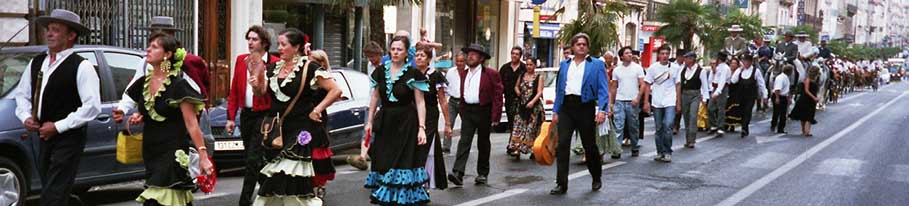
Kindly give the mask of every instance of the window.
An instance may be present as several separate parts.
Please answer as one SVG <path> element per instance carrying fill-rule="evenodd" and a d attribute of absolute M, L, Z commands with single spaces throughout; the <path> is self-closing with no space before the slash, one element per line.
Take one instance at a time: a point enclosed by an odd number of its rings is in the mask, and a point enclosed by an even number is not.
<path fill-rule="evenodd" d="M 7 99 L 15 98 L 11 95 L 10 95 L 18 84 L 22 74 L 33 57 L 39 53 L 12 53 L 10 54 L 4 54 L 0 55 L 0 97 Z"/>
<path fill-rule="evenodd" d="M 351 92 L 346 80 L 341 72 L 332 72 L 333 78 L 335 81 L 337 86 L 342 90 L 341 99 L 336 102 L 351 100 Z"/>
<path fill-rule="evenodd" d="M 108 52 L 104 52 L 104 56 L 110 68 L 117 96 L 112 99 L 119 100 L 122 94 L 126 89 L 138 69 L 146 68 L 143 60 L 140 56 L 129 54 Z"/>

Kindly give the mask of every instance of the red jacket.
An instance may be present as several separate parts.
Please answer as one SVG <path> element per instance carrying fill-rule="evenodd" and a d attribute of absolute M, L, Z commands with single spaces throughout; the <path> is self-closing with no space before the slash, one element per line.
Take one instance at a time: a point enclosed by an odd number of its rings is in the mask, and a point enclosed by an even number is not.
<path fill-rule="evenodd" d="M 501 116 L 503 104 L 503 84 L 497 71 L 488 67 L 484 67 L 481 75 L 479 97 L 479 104 L 484 106 L 491 105 L 492 107 L 491 122 L 499 122 Z M 466 104 L 464 96 L 464 83 L 469 69 L 459 70 L 462 103 Z"/>
<path fill-rule="evenodd" d="M 247 65 L 245 61 L 249 54 L 247 53 L 238 56 L 236 61 L 234 74 L 228 96 L 228 120 L 234 120 L 237 112 L 245 103 L 247 84 L 248 84 L 247 77 L 248 76 Z M 253 111 L 264 111 L 270 109 L 271 100 L 269 95 L 257 96 L 254 95 L 253 100 Z M 277 56 L 269 55 L 267 64 L 272 64 L 280 60 Z"/>

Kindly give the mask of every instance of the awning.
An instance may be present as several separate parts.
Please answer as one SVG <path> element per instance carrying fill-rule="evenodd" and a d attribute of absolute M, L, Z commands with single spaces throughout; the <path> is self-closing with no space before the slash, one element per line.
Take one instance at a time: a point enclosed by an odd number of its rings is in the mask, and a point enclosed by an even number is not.
<path fill-rule="evenodd" d="M 561 26 L 557 23 L 542 23 L 541 21 L 540 26 L 540 34 L 539 38 L 551 39 L 555 39 L 557 36 Z M 532 22 L 525 22 L 526 28 L 532 32 L 533 24 Z M 531 34 L 529 33 L 527 34 L 524 35 L 530 36 Z"/>

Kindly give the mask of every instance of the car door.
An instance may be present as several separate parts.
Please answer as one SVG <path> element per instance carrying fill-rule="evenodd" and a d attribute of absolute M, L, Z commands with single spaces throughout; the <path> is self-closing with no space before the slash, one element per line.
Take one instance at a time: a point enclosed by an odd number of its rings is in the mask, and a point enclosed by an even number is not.
<path fill-rule="evenodd" d="M 108 73 L 102 81 L 107 83 L 109 90 L 109 95 L 104 99 L 102 109 L 102 115 L 111 115 L 113 109 L 117 107 L 123 93 L 127 88 L 137 70 L 145 68 L 144 60 L 139 54 L 127 52 L 109 51 L 99 52 L 103 58 L 104 62 L 107 66 L 105 70 Z M 126 121 L 118 124 L 111 120 L 103 134 L 97 134 L 103 136 L 107 140 L 105 148 L 110 148 L 114 149 L 107 152 L 110 156 L 105 156 L 104 161 L 109 162 L 111 170 L 121 174 L 126 173 L 134 173 L 144 171 L 144 164 L 123 164 L 116 161 L 116 142 L 117 136 L 120 131 L 126 130 Z M 142 126 L 130 126 L 130 132 L 137 133 L 142 133 Z M 128 116 L 135 112 L 126 111 Z"/>
<path fill-rule="evenodd" d="M 358 99 L 355 98 L 349 85 L 349 82 L 344 72 L 335 71 L 331 73 L 337 85 L 342 91 L 341 98 L 334 103 L 328 108 L 329 118 L 329 128 L 331 135 L 332 143 L 332 147 L 336 149 L 343 148 L 353 145 L 357 145 L 362 137 L 363 117 L 366 113 L 363 107 L 357 105 Z"/>
<path fill-rule="evenodd" d="M 84 151 L 81 158 L 77 180 L 83 181 L 100 177 L 111 173 L 114 169 L 112 165 L 115 161 L 116 136 L 111 135 L 115 132 L 113 121 L 110 115 L 111 95 L 109 80 L 109 73 L 106 69 L 106 65 L 99 58 L 99 53 L 92 50 L 80 50 L 75 52 L 90 62 L 99 76 L 99 83 L 102 103 L 101 108 L 101 113 L 93 120 L 87 123 L 86 127 L 87 131 L 87 140 Z"/>

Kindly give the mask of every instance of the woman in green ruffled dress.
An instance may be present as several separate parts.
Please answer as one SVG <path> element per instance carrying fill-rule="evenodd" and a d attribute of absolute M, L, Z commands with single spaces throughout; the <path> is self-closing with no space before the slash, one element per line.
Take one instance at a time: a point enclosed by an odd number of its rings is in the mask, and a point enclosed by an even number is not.
<path fill-rule="evenodd" d="M 197 115 L 204 107 L 203 98 L 198 86 L 183 71 L 183 60 L 187 52 L 178 46 L 177 40 L 172 36 L 160 32 L 151 36 L 147 50 L 146 61 L 152 66 L 143 78 L 138 79 L 127 89 L 126 94 L 138 104 L 138 112 L 129 118 L 129 124 L 143 124 L 143 159 L 146 170 L 145 189 L 136 200 L 144 205 L 157 205 L 174 206 L 191 205 L 193 198 L 192 190 L 196 188 L 188 169 L 197 165 L 190 165 L 189 156 L 191 149 L 197 150 L 200 158 L 198 166 L 204 174 L 211 174 L 213 170 L 198 123 Z M 114 119 L 119 122 L 123 117 Z"/>
<path fill-rule="evenodd" d="M 278 49 L 281 60 L 277 63 L 266 66 L 258 62 L 251 66 L 254 75 L 250 82 L 256 96 L 268 94 L 272 100 L 269 116 L 281 116 L 290 107 L 280 127 L 284 135 L 280 146 L 271 141 L 264 141 L 266 164 L 260 172 L 266 177 L 260 186 L 257 197 L 253 204 L 257 206 L 308 205 L 323 205 L 317 189 L 333 178 L 335 170 L 330 160 L 329 137 L 327 126 L 328 116 L 326 108 L 341 96 L 341 91 L 332 78 L 330 71 L 315 61 L 311 61 L 304 57 L 304 34 L 296 29 L 290 28 L 278 34 Z M 294 102 L 293 98 L 299 94 L 299 98 Z"/>

